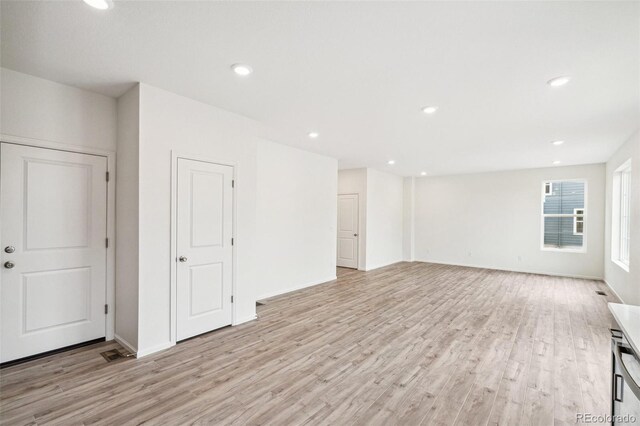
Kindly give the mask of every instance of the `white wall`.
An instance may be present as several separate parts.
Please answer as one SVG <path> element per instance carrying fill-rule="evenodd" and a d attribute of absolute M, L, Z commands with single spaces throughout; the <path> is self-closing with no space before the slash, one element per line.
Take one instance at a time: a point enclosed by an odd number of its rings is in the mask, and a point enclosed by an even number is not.
<path fill-rule="evenodd" d="M 392 174 L 378 171 L 374 169 L 367 169 L 367 228 L 366 269 L 370 270 L 398 262 L 403 260 L 403 247 L 404 231 L 403 227 L 404 205 L 404 189 L 403 178 Z"/>
<path fill-rule="evenodd" d="M 624 302 L 630 304 L 640 305 L 640 132 L 636 132 L 627 142 L 623 144 L 606 164 L 606 223 L 604 263 L 605 267 L 605 280 Z M 629 272 L 625 271 L 611 260 L 611 249 L 613 176 L 616 169 L 628 159 L 632 159 L 631 225 L 630 230 L 631 234 Z"/>
<path fill-rule="evenodd" d="M 416 178 L 415 197 L 415 250 L 416 260 L 548 274 L 603 278 L 604 236 L 605 176 L 605 164 L 562 167 L 440 177 Z M 587 253 L 541 251 L 541 185 L 544 180 L 565 179 L 584 178 L 588 181 L 587 220 Z"/>
<path fill-rule="evenodd" d="M 336 279 L 336 224 L 337 160 L 267 141 L 259 141 L 257 147 L 256 229 L 257 233 L 256 257 L 259 274 L 256 278 L 257 295 L 260 299 Z"/>
<path fill-rule="evenodd" d="M 404 196 L 403 217 L 403 260 L 411 262 L 415 260 L 415 255 L 414 250 L 415 244 L 414 240 L 415 234 L 415 177 L 406 177 L 403 182 L 404 188 L 403 192 Z"/>
<path fill-rule="evenodd" d="M 257 298 L 266 293 L 324 281 L 336 273 L 328 267 L 335 264 L 336 162 L 331 160 L 270 143 L 259 137 L 267 132 L 258 122 L 142 83 L 140 87 L 139 236 L 139 328 L 138 353 L 147 354 L 170 346 L 170 294 L 171 152 L 196 155 L 236 165 L 236 284 L 234 298 L 235 324 L 255 319 L 255 303 Z M 271 222 L 261 220 L 258 228 L 257 215 L 277 216 L 279 209 L 290 209 L 294 212 L 304 211 L 298 201 L 289 199 L 289 205 L 278 205 L 277 201 L 285 201 L 280 185 L 283 179 L 289 181 L 283 190 L 300 196 L 306 189 L 319 196 L 314 202 L 315 208 L 331 208 L 330 212 L 320 212 L 297 220 L 296 227 L 311 230 L 303 248 L 297 247 L 299 236 L 281 233 L 277 248 L 286 247 L 288 253 L 305 248 L 318 257 L 304 259 L 306 263 L 286 276 L 287 282 L 275 283 L 273 272 L 263 270 L 262 256 L 277 256 L 273 253 L 261 253 L 258 248 L 270 235 Z M 295 188 L 295 181 L 314 184 L 306 188 Z M 292 266 L 280 258 L 279 264 L 283 270 Z M 292 159 L 301 161 L 304 165 L 286 164 Z M 258 184 L 258 164 L 264 181 Z M 258 153 L 267 163 L 258 163 Z M 274 171 L 274 162 L 283 169 Z M 305 196 L 304 203 L 309 202 L 310 196 Z"/>
<path fill-rule="evenodd" d="M 139 99 L 140 95 L 139 86 L 135 86 L 117 100 L 118 132 L 117 149 L 120 157 L 117 163 L 116 183 L 117 187 L 116 200 L 116 318 L 116 339 L 133 351 L 137 352 L 138 340 L 138 296 L 139 272 L 138 268 L 139 254 L 139 142 Z"/>
<path fill-rule="evenodd" d="M 358 269 L 367 271 L 398 262 L 403 260 L 405 234 L 404 223 L 405 207 L 403 178 L 399 176 L 369 168 L 339 170 L 338 176 L 338 194 L 359 194 L 359 260 Z"/>
<path fill-rule="evenodd" d="M 335 277 L 335 255 L 337 164 L 335 160 L 268 142 L 260 138 L 268 132 L 259 123 L 244 117 L 143 84 L 135 87 L 118 100 L 9 70 L 1 69 L 1 133 L 15 137 L 36 139 L 119 152 L 116 176 L 117 225 L 116 232 L 116 337 L 141 355 L 170 346 L 170 290 L 171 150 L 236 164 L 237 202 L 235 324 L 255 318 L 255 301 L 259 297 L 329 280 Z M 275 229 L 279 238 L 275 244 L 268 244 Z M 261 245 L 269 249 L 260 255 L 256 248 Z M 261 178 L 258 189 L 258 164 Z M 260 216 L 260 228 L 255 226 Z"/>
<path fill-rule="evenodd" d="M 139 352 L 148 353 L 170 346 L 170 330 L 171 194 L 171 152 L 175 149 L 178 153 L 200 155 L 217 161 L 235 163 L 237 188 L 235 193 L 237 206 L 236 263 L 237 269 L 235 303 L 236 322 L 242 322 L 255 318 L 255 255 L 256 234 L 255 227 L 256 177 L 256 126 L 251 120 L 145 84 L 140 84 L 140 167 L 139 216 L 140 249 L 139 270 L 140 279 L 139 298 Z"/>
<path fill-rule="evenodd" d="M 0 72 L 0 91 L 1 95 L 0 120 L 0 134 L 85 147 L 116 151 L 116 100 L 105 96 L 2 68 Z"/>
<path fill-rule="evenodd" d="M 367 270 L 366 262 L 367 238 L 367 169 L 361 168 L 359 169 L 354 169 L 340 170 L 338 173 L 338 194 L 358 194 L 359 229 L 358 250 L 358 270 Z M 334 237 L 334 244 L 337 244 L 337 233 Z M 337 207 L 335 214 L 337 218 Z"/>

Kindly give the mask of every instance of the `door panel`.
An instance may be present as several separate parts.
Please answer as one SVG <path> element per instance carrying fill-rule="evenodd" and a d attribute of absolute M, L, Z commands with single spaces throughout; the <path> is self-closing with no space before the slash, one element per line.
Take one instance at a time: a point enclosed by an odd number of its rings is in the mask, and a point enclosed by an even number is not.
<path fill-rule="evenodd" d="M 194 194 L 206 194 L 206 196 L 197 196 L 191 197 L 191 243 L 192 247 L 202 247 L 221 246 L 224 233 L 224 212 L 220 207 L 224 202 L 224 176 L 219 174 L 214 174 L 198 172 L 193 172 L 191 176 L 191 192 Z"/>
<path fill-rule="evenodd" d="M 355 260 L 355 256 L 357 251 L 355 245 L 354 238 L 340 238 L 338 241 L 339 247 L 340 259 L 352 261 Z M 343 265 L 338 265 L 341 266 Z"/>
<path fill-rule="evenodd" d="M 223 288 L 224 276 L 222 263 L 214 263 L 214 264 L 194 266 L 190 268 L 190 292 L 189 296 L 190 306 L 190 317 L 193 317 L 214 312 L 223 309 Z"/>
<path fill-rule="evenodd" d="M 186 159 L 178 159 L 177 210 L 177 339 L 181 340 L 231 324 L 232 320 L 231 298 L 232 286 L 232 233 L 233 191 L 232 187 L 233 167 Z"/>
<path fill-rule="evenodd" d="M 338 195 L 338 218 L 337 249 L 337 266 L 353 268 L 358 268 L 358 211 L 358 194 L 350 194 L 348 195 Z"/>
<path fill-rule="evenodd" d="M 25 162 L 26 183 L 25 187 L 26 205 L 26 222 L 25 226 L 26 236 L 25 250 L 52 249 L 87 247 L 90 237 L 89 223 L 91 215 L 90 209 L 91 203 L 91 168 L 84 164 L 48 161 L 40 161 L 32 159 Z M 41 214 L 46 211 L 46 215 Z"/>
<path fill-rule="evenodd" d="M 105 157 L 1 143 L 0 205 L 2 246 L 2 263 L 13 262 L 14 268 L 2 267 L 1 305 L 2 331 L 0 354 L 1 361 L 5 362 L 95 339 L 105 336 L 106 318 L 104 312 L 106 297 L 106 219 L 107 185 L 106 179 L 107 161 Z M 8 253 L 3 249 L 8 246 L 14 247 L 14 253 Z"/>
<path fill-rule="evenodd" d="M 91 308 L 90 290 L 91 276 L 90 268 L 85 267 L 66 270 L 45 271 L 23 274 L 23 286 L 22 290 L 24 311 L 24 331 L 27 333 L 48 328 L 60 327 L 79 322 L 90 320 Z M 64 309 L 48 309 L 52 304 L 59 307 L 64 306 Z"/>
<path fill-rule="evenodd" d="M 356 209 L 353 202 L 353 198 L 349 197 L 343 197 L 339 200 L 338 204 L 339 208 L 339 230 L 348 232 L 355 231 L 354 214 Z"/>

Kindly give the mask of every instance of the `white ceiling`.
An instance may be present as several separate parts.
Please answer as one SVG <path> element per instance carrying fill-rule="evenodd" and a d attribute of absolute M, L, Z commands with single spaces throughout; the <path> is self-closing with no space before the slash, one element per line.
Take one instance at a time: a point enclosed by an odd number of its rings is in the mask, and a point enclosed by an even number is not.
<path fill-rule="evenodd" d="M 259 120 L 269 127 L 270 139 L 340 159 L 341 168 L 368 166 L 404 175 L 418 175 L 422 170 L 434 175 L 550 166 L 557 159 L 564 165 L 604 162 L 637 127 L 640 116 L 640 2 L 209 2 L 116 2 L 112 10 L 98 12 L 79 0 L 63 2 L 1 2 L 2 63 L 4 67 L 116 97 L 137 80 Z M 249 78 L 238 78 L 228 67 L 235 62 L 248 63 L 255 71 Z M 561 88 L 550 88 L 544 82 L 558 75 L 571 75 L 571 83 Z M 424 105 L 439 105 L 439 112 L 429 116 L 420 111 Z M 566 144 L 555 148 L 549 141 L 563 139 Z M 319 131 L 319 139 L 308 139 L 308 131 Z M 388 159 L 396 160 L 394 167 L 386 164 Z"/>

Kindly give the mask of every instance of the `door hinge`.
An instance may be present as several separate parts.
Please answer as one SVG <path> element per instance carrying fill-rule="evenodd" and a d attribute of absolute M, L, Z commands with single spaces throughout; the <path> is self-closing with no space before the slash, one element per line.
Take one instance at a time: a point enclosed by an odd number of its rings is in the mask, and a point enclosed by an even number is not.
<path fill-rule="evenodd" d="M 232 247 L 234 244 L 234 239 L 232 236 L 231 243 Z"/>
<path fill-rule="evenodd" d="M 108 308 L 108 304 L 105 304 L 104 307 L 104 311 L 105 315 L 108 314 L 109 310 Z"/>
<path fill-rule="evenodd" d="M 232 188 L 235 188 L 235 180 L 232 180 Z"/>
<path fill-rule="evenodd" d="M 105 238 L 105 248 L 108 248 L 109 246 L 109 238 Z"/>
<path fill-rule="evenodd" d="M 231 299 L 231 303 L 235 302 L 234 301 L 234 297 L 232 294 Z"/>
<path fill-rule="evenodd" d="M 106 175 L 106 181 L 109 182 L 110 178 L 110 174 L 107 170 Z"/>

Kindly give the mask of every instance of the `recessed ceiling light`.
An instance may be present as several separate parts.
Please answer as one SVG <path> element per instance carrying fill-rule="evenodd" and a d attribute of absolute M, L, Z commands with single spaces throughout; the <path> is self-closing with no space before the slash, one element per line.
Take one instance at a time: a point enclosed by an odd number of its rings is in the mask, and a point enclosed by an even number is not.
<path fill-rule="evenodd" d="M 309 132 L 308 135 L 309 138 L 314 138 L 312 139 L 318 138 L 319 134 L 320 133 L 314 132 Z"/>
<path fill-rule="evenodd" d="M 390 160 L 386 163 L 389 165 L 393 165 L 395 164 L 395 160 Z"/>
<path fill-rule="evenodd" d="M 556 160 L 551 164 L 556 165 L 562 164 L 561 163 L 561 161 L 560 160 Z"/>
<path fill-rule="evenodd" d="M 86 4 L 92 7 L 100 10 L 104 10 L 109 9 L 113 6 L 113 2 L 110 0 L 83 0 Z"/>
<path fill-rule="evenodd" d="M 423 107 L 422 111 L 426 114 L 431 114 L 435 113 L 438 109 L 438 107 L 436 106 L 425 106 L 427 107 Z"/>
<path fill-rule="evenodd" d="M 246 76 L 250 75 L 253 71 L 251 67 L 247 65 L 238 63 L 232 65 L 231 68 L 237 75 L 242 76 Z"/>
<path fill-rule="evenodd" d="M 570 77 L 566 76 L 559 76 L 548 81 L 547 84 L 550 86 L 554 87 L 558 87 L 562 86 L 566 84 L 570 81 Z"/>
<path fill-rule="evenodd" d="M 423 171 L 423 172 L 420 173 L 421 176 L 426 176 L 427 174 L 427 173 Z"/>
<path fill-rule="evenodd" d="M 562 140 L 555 140 L 557 141 L 552 141 L 551 144 L 557 146 L 561 145 L 565 142 Z"/>

